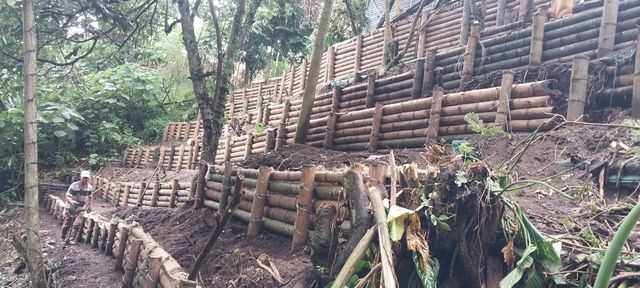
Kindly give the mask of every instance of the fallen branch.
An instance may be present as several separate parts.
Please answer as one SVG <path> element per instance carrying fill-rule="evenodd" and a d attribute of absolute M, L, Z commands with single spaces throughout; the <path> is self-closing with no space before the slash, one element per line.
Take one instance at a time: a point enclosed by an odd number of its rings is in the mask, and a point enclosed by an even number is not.
<path fill-rule="evenodd" d="M 386 221 L 386 213 L 383 205 L 382 196 L 382 192 L 377 189 L 376 187 L 370 186 L 367 190 L 373 209 L 374 218 L 378 227 L 378 236 L 380 249 L 382 268 L 382 278 L 385 288 L 394 288 L 398 286 L 397 281 L 392 260 L 391 244 L 388 225 Z"/>
<path fill-rule="evenodd" d="M 381 263 L 379 263 L 375 265 L 364 278 L 362 278 L 354 288 L 364 288 L 366 284 L 373 275 L 381 270 L 382 266 Z"/>
<path fill-rule="evenodd" d="M 364 254 L 369 248 L 369 246 L 374 236 L 374 232 L 376 231 L 376 226 L 369 229 L 366 233 L 360 240 L 340 271 L 335 280 L 332 287 L 344 287 L 350 279 L 353 272 Z"/>

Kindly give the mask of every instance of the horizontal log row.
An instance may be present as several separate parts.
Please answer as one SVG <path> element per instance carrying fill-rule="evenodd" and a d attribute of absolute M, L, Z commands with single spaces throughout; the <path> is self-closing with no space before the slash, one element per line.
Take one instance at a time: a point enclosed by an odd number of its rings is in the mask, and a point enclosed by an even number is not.
<path fill-rule="evenodd" d="M 148 234 L 144 232 L 138 223 L 126 224 L 122 221 L 111 221 L 96 213 L 90 213 L 79 216 L 84 218 L 82 226 L 76 236 L 75 241 L 90 245 L 97 250 L 105 255 L 116 259 L 115 269 L 125 270 L 122 286 L 133 286 L 134 276 L 137 276 L 138 285 L 155 287 L 155 281 L 158 287 L 175 287 L 176 283 L 181 283 L 182 287 L 196 287 L 196 282 L 186 279 L 186 274 L 175 259 L 169 254 Z M 54 195 L 48 195 L 43 204 L 44 208 L 56 218 L 62 220 L 65 202 Z M 154 263 L 155 269 L 148 269 L 151 265 L 143 263 Z"/>
<path fill-rule="evenodd" d="M 192 121 L 190 122 L 173 122 L 166 124 L 163 134 L 163 142 L 167 141 L 178 140 L 196 139 L 198 135 L 200 135 L 203 133 L 204 129 L 201 121 Z"/>

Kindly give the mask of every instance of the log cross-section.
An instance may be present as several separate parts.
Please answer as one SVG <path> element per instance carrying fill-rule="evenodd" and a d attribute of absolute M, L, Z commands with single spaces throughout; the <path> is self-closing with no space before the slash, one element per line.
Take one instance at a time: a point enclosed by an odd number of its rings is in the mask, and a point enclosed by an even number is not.
<path fill-rule="evenodd" d="M 433 92 L 431 108 L 429 112 L 429 124 L 426 132 L 428 138 L 431 143 L 437 143 L 438 133 L 442 103 L 442 98 L 445 91 L 440 87 L 436 87 Z"/>
<path fill-rule="evenodd" d="M 567 119 L 569 121 L 576 121 L 581 120 L 584 110 L 586 101 L 588 74 L 588 70 L 590 58 L 587 56 L 575 56 L 572 63 L 568 104 Z"/>
<path fill-rule="evenodd" d="M 261 230 L 262 225 L 262 221 L 264 214 L 264 210 L 267 194 L 267 189 L 269 184 L 269 180 L 271 172 L 271 167 L 261 166 L 259 169 L 257 183 L 255 192 L 253 196 L 253 202 L 251 210 L 251 214 L 246 239 L 249 240 L 255 239 L 259 234 Z"/>
<path fill-rule="evenodd" d="M 313 199 L 313 192 L 315 176 L 316 166 L 312 165 L 304 165 L 302 168 L 302 173 L 300 183 L 300 187 L 298 199 L 296 207 L 297 215 L 294 225 L 294 230 L 292 242 L 292 250 L 298 250 L 307 243 L 308 237 L 309 219 L 313 209 L 312 203 Z"/>
<path fill-rule="evenodd" d="M 368 152 L 373 153 L 377 151 L 377 144 L 379 139 L 380 129 L 380 125 L 383 112 L 383 106 L 382 102 L 376 102 L 375 107 L 374 114 L 372 124 L 372 129 L 370 135 L 368 148 Z"/>

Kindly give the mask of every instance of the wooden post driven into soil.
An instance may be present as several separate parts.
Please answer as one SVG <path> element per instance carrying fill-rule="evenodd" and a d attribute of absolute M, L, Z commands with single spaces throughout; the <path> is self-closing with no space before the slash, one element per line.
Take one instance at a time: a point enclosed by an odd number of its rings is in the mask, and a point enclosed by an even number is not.
<path fill-rule="evenodd" d="M 424 76 L 422 90 L 423 88 L 422 95 L 428 95 L 432 93 L 434 76 L 434 71 L 436 67 L 435 65 L 437 50 L 435 49 L 431 49 L 426 52 L 426 56 L 424 70 Z"/>
<path fill-rule="evenodd" d="M 205 174 L 206 174 L 209 167 L 206 163 L 202 162 L 201 161 L 198 174 L 196 190 L 195 195 L 195 202 L 194 206 L 196 209 L 203 208 L 204 206 L 204 198 L 203 198 L 205 186 Z"/>
<path fill-rule="evenodd" d="M 223 178 L 223 182 L 222 180 L 223 187 L 221 193 L 221 198 L 219 204 L 219 211 L 224 211 L 227 207 L 228 198 L 231 192 L 231 181 L 232 169 L 232 165 L 230 161 L 225 161 L 224 165 Z"/>
<path fill-rule="evenodd" d="M 264 127 L 270 126 L 269 125 L 269 119 L 271 115 L 271 108 L 268 106 L 270 105 L 266 105 L 263 110 L 264 110 L 263 115 L 262 123 Z"/>
<path fill-rule="evenodd" d="M 109 227 L 107 239 L 104 253 L 105 253 L 106 256 L 110 256 L 113 255 L 113 247 L 115 235 L 116 234 L 117 224 L 113 222 L 110 222 Z"/>
<path fill-rule="evenodd" d="M 568 103 L 567 120 L 570 121 L 577 121 L 581 119 L 584 111 L 586 101 L 588 74 L 588 70 L 590 58 L 587 56 L 574 56 L 572 63 L 572 68 L 570 82 L 570 87 Z"/>
<path fill-rule="evenodd" d="M 375 104 L 374 105 L 375 88 L 376 84 L 375 83 L 376 78 L 375 74 L 371 74 L 368 76 L 368 80 L 366 94 L 366 108 L 373 108 Z"/>
<path fill-rule="evenodd" d="M 362 60 L 362 38 L 363 38 L 362 34 L 359 34 L 356 38 L 355 56 L 354 63 L 354 78 L 353 83 L 355 83 L 359 82 L 360 76 L 360 72 Z"/>
<path fill-rule="evenodd" d="M 156 177 L 154 183 L 152 196 L 151 201 L 151 207 L 157 207 L 157 203 L 159 195 L 160 185 L 160 181 L 158 177 Z"/>
<path fill-rule="evenodd" d="M 526 24 L 532 23 L 532 18 L 534 6 L 534 0 L 520 0 L 520 11 L 519 16 L 525 25 Z"/>
<path fill-rule="evenodd" d="M 124 286 L 128 288 L 133 288 L 133 282 L 138 261 L 137 262 L 140 251 L 142 240 L 135 238 L 131 239 L 131 245 L 128 257 L 126 264 L 124 268 L 125 271 L 123 287 Z"/>
<path fill-rule="evenodd" d="M 432 102 L 431 107 L 429 113 L 429 124 L 427 130 L 427 136 L 429 140 L 430 144 L 437 143 L 438 133 L 440 118 L 442 103 L 442 99 L 444 91 L 441 87 L 437 86 L 433 92 Z"/>
<path fill-rule="evenodd" d="M 159 147 L 160 153 L 158 161 L 158 167 L 163 167 L 165 159 L 164 160 L 166 153 L 166 148 L 163 146 L 161 146 Z"/>
<path fill-rule="evenodd" d="M 126 245 L 129 235 L 130 232 L 128 227 L 124 226 L 121 232 L 121 236 L 119 240 L 118 250 L 116 256 L 115 266 L 116 270 L 120 270 L 123 269 L 123 265 L 122 267 L 124 255 L 126 249 Z"/>
<path fill-rule="evenodd" d="M 605 0 L 602 15 L 602 19 L 599 34 L 598 40 L 597 59 L 608 55 L 613 52 L 614 48 L 617 22 L 618 16 L 619 0 Z"/>
<path fill-rule="evenodd" d="M 252 151 L 253 140 L 253 136 L 251 132 L 247 132 L 244 158 L 246 159 L 251 153 Z"/>
<path fill-rule="evenodd" d="M 124 191 L 123 200 L 121 205 L 124 206 L 129 206 L 128 202 L 131 186 L 129 183 L 127 186 L 126 184 Z"/>
<path fill-rule="evenodd" d="M 327 117 L 327 125 L 325 133 L 325 137 L 323 143 L 323 147 L 326 149 L 333 149 L 334 134 L 335 130 L 336 119 L 337 115 L 336 116 L 335 112 L 330 112 L 328 116 Z"/>
<path fill-rule="evenodd" d="M 542 64 L 542 58 L 544 39 L 544 26 L 547 21 L 547 11 L 548 7 L 546 5 L 540 7 L 534 14 L 534 19 L 533 23 L 531 43 L 530 48 L 529 61 L 529 65 L 533 65 L 536 66 Z"/>
<path fill-rule="evenodd" d="M 423 58 L 418 58 L 416 61 L 416 68 L 413 81 L 412 94 L 412 99 L 417 99 L 421 98 L 422 94 L 423 85 L 424 77 L 424 73 L 425 59 Z"/>
<path fill-rule="evenodd" d="M 632 98 L 632 105 L 631 116 L 635 118 L 640 118 L 640 51 L 640 35 L 640 20 L 638 20 L 638 40 L 636 43 L 636 50 L 635 59 L 634 76 Z"/>
<path fill-rule="evenodd" d="M 497 9 L 496 26 L 503 26 L 505 23 L 505 15 L 507 3 L 509 1 L 505 0 L 498 0 Z"/>
<path fill-rule="evenodd" d="M 377 150 L 377 145 L 379 137 L 380 125 L 383 112 L 383 106 L 382 102 L 376 102 L 375 107 L 374 114 L 372 124 L 372 128 L 369 141 L 368 150 L 369 153 L 375 153 Z"/>
<path fill-rule="evenodd" d="M 157 284 L 159 280 L 159 277 L 162 264 L 162 256 L 158 255 L 150 255 L 149 258 L 149 277 L 148 282 L 150 286 L 154 288 L 157 287 Z"/>
<path fill-rule="evenodd" d="M 291 96 L 293 95 L 294 84 L 295 80 L 295 64 L 294 66 L 292 62 L 290 69 L 291 68 L 290 72 L 290 76 L 288 90 L 288 95 Z"/>
<path fill-rule="evenodd" d="M 288 98 L 284 103 L 281 119 L 277 133 L 277 138 L 275 147 L 276 151 L 282 149 L 284 146 L 285 141 L 287 133 L 286 130 L 286 126 L 291 105 L 290 101 Z"/>
<path fill-rule="evenodd" d="M 280 89 L 278 95 L 279 102 L 281 102 L 284 96 L 284 90 L 286 78 L 286 71 L 287 70 L 283 69 L 283 73 L 281 78 Z"/>
<path fill-rule="evenodd" d="M 335 59 L 336 51 L 335 46 L 331 46 L 328 51 L 326 67 L 327 71 L 327 83 L 328 83 L 334 80 L 335 76 Z"/>
<path fill-rule="evenodd" d="M 199 160 L 200 147 L 200 141 L 196 140 L 195 142 L 194 140 L 194 153 L 192 162 L 190 167 L 189 168 L 190 170 L 194 170 Z"/>
<path fill-rule="evenodd" d="M 475 56 L 476 47 L 479 41 L 480 35 L 480 25 L 478 21 L 474 21 L 471 27 L 471 33 L 468 40 L 465 53 L 460 84 L 459 88 L 462 90 L 465 84 L 471 79 L 473 72 Z"/>
<path fill-rule="evenodd" d="M 495 125 L 502 127 L 503 131 L 510 132 L 509 118 L 510 104 L 514 75 L 513 71 L 503 71 L 499 97 L 499 103 L 497 109 L 495 121 Z"/>
<path fill-rule="evenodd" d="M 253 204 L 251 210 L 251 214 L 246 239 L 251 240 L 255 239 L 260 233 L 262 225 L 262 221 L 264 213 L 264 209 L 267 195 L 267 188 L 268 188 L 271 171 L 271 167 L 261 166 L 259 169 L 257 183 L 255 193 L 253 197 Z"/>
<path fill-rule="evenodd" d="M 418 33 L 418 41 L 416 53 L 416 58 L 419 59 L 424 58 L 426 41 L 426 34 L 424 30 L 419 28 L 426 28 L 425 26 L 427 22 L 428 15 L 427 10 L 423 10 L 421 14 L 421 22 L 419 27 L 417 31 Z M 423 66 L 416 65 L 416 72 L 418 71 L 417 70 L 422 68 Z"/>
<path fill-rule="evenodd" d="M 312 165 L 304 165 L 302 168 L 298 201 L 296 206 L 297 210 L 297 216 L 294 225 L 294 230 L 292 242 L 292 250 L 298 250 L 304 246 L 307 242 L 308 236 L 309 218 L 313 208 L 312 202 L 313 198 L 313 189 L 315 177 L 316 166 Z"/>
<path fill-rule="evenodd" d="M 276 133 L 275 129 L 271 128 L 270 128 L 266 130 L 266 136 L 265 153 L 267 153 L 273 151 L 275 147 L 275 133 Z"/>
<path fill-rule="evenodd" d="M 170 208 L 175 208 L 176 206 L 176 201 L 177 195 L 179 188 L 179 179 L 173 179 L 172 186 L 172 191 L 170 197 Z"/>
<path fill-rule="evenodd" d="M 258 94 L 257 105 L 256 110 L 257 108 L 257 116 L 256 123 L 262 123 L 263 117 L 263 96 L 262 94 L 263 86 L 261 82 L 259 85 Z"/>
<path fill-rule="evenodd" d="M 140 185 L 140 190 L 138 196 L 139 197 L 137 202 L 136 206 L 142 206 L 142 202 L 143 200 L 145 192 L 146 194 L 147 183 L 143 182 L 141 182 Z M 146 179 L 143 179 L 143 181 L 146 181 Z"/>
<path fill-rule="evenodd" d="M 302 62 L 301 73 L 300 77 L 301 77 L 300 87 L 300 91 L 304 91 L 307 79 L 308 65 L 307 59 L 305 58 L 303 58 Z"/>
<path fill-rule="evenodd" d="M 242 98 L 243 102 L 242 113 L 246 114 L 247 112 L 248 114 L 248 106 L 249 100 L 247 95 L 246 94 L 246 88 L 244 88 L 242 92 Z"/>
<path fill-rule="evenodd" d="M 172 171 L 173 161 L 174 163 L 175 151 L 175 146 L 171 146 L 170 150 L 169 161 L 167 167 L 167 171 Z"/>

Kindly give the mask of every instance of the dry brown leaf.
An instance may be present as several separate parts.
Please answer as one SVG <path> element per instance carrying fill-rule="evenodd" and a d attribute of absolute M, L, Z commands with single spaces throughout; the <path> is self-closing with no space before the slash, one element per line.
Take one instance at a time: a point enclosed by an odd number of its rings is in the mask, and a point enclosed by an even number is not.
<path fill-rule="evenodd" d="M 513 240 L 509 241 L 507 245 L 501 250 L 503 254 L 505 263 L 508 265 L 510 271 L 514 269 L 515 261 L 515 256 L 513 248 Z"/>
<path fill-rule="evenodd" d="M 406 230 L 407 249 L 413 251 L 420 253 L 422 257 L 421 261 L 424 275 L 427 273 L 428 261 L 430 255 L 428 243 L 424 237 L 420 233 L 420 221 L 418 213 L 411 214 L 410 223 Z"/>

